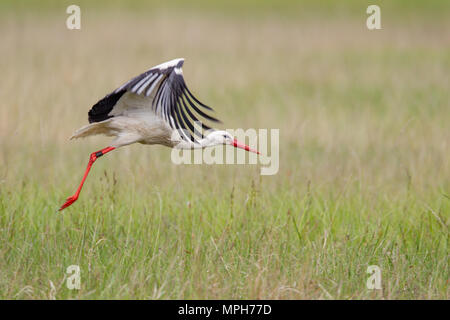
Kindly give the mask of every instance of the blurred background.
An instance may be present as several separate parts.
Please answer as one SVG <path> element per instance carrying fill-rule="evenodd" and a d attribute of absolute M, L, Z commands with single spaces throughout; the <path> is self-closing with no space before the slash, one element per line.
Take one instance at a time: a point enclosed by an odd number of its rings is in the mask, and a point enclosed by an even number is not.
<path fill-rule="evenodd" d="M 153 1 L 78 1 L 81 11 L 81 30 L 67 30 L 66 25 L 68 1 L 1 1 L 1 67 L 3 78 L 0 95 L 1 176 L 12 183 L 44 173 L 47 183 L 57 183 L 53 179 L 86 157 L 87 153 L 108 143 L 108 139 L 99 137 L 82 141 L 66 141 L 73 131 L 87 122 L 87 111 L 99 99 L 125 81 L 152 66 L 177 57 L 185 57 L 185 77 L 193 92 L 215 109 L 225 128 L 279 128 L 281 133 L 280 176 L 267 179 L 279 183 L 313 180 L 323 183 L 346 176 L 364 180 L 371 185 L 396 188 L 410 180 L 419 188 L 432 186 L 448 187 L 449 167 L 448 155 L 449 121 L 449 3 L 445 1 L 377 1 L 381 8 L 382 29 L 370 31 L 366 26 L 368 1 L 283 1 L 274 1 Z M 131 161 L 147 167 L 167 164 L 168 151 L 161 148 L 145 148 L 133 145 L 125 154 L 135 151 Z M 196 175 L 205 169 L 192 168 Z"/>
<path fill-rule="evenodd" d="M 448 214 L 450 181 L 450 1 L 306 1 L 300 0 L 148 1 L 22 1 L 3 0 L 0 4 L 0 189 L 5 229 L 14 214 L 23 213 L 28 225 L 44 231 L 50 216 L 74 190 L 80 179 L 90 153 L 108 145 L 110 138 L 95 137 L 84 140 L 67 141 L 75 129 L 87 124 L 87 112 L 99 99 L 132 77 L 157 64 L 179 57 L 185 57 L 184 75 L 189 88 L 200 100 L 213 107 L 224 124 L 219 128 L 280 128 L 280 169 L 277 175 L 260 177 L 258 166 L 175 166 L 170 161 L 170 150 L 160 146 L 131 145 L 101 159 L 96 165 L 71 216 L 102 206 L 116 212 L 155 211 L 161 205 L 155 194 L 159 194 L 164 210 L 182 213 L 185 207 L 196 203 L 202 211 L 214 213 L 220 203 L 235 202 L 236 210 L 245 205 L 255 189 L 262 199 L 252 221 L 260 221 L 302 208 L 304 198 L 312 192 L 318 199 L 318 208 L 327 208 L 343 201 L 346 205 L 343 215 L 351 220 L 363 212 L 368 219 L 390 216 L 413 229 L 421 224 L 421 215 L 430 208 L 442 220 Z M 75 3 L 81 7 L 81 30 L 68 30 L 66 7 Z M 381 7 L 381 30 L 368 30 L 366 9 L 372 3 Z M 319 220 L 317 229 L 311 227 L 310 240 L 322 243 L 327 220 Z M 176 297 L 211 297 L 215 295 L 197 290 Z M 240 295 L 235 290 L 215 297 L 262 297 L 256 294 Z M 440 278 L 441 298 L 448 290 L 444 276 Z M 336 238 L 344 237 L 345 232 L 337 232 Z"/>

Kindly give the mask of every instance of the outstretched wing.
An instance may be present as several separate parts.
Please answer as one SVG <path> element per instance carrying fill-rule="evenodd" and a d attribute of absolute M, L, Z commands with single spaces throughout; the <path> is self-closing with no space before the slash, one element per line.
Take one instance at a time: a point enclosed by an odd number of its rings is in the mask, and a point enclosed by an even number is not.
<path fill-rule="evenodd" d="M 148 98 L 152 109 L 158 115 L 174 130 L 181 130 L 183 137 L 194 141 L 196 137 L 203 137 L 202 133 L 197 131 L 194 122 L 198 122 L 204 130 L 212 129 L 209 126 L 205 125 L 203 119 L 217 122 L 221 121 L 207 114 L 204 110 L 213 111 L 213 109 L 199 101 L 191 92 L 187 87 L 183 77 L 182 70 L 184 59 L 175 59 L 152 68 L 138 76 L 130 80 L 105 97 L 95 104 L 89 112 L 89 122 L 100 122 L 112 117 L 114 113 L 114 107 L 117 106 L 120 99 L 126 97 L 126 92 Z"/>

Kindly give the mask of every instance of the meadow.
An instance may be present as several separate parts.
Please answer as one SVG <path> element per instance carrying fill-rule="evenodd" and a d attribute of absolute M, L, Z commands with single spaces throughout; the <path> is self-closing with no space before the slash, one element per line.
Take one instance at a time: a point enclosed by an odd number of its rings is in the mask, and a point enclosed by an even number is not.
<path fill-rule="evenodd" d="M 90 7 L 81 1 L 82 19 L 81 31 L 66 29 L 65 1 L 55 4 L 33 8 L 0 6 L 0 67 L 2 78 L 0 85 L 0 299 L 449 299 L 450 147 L 450 12 L 445 1 L 413 2 L 403 11 L 400 4 L 382 6 L 382 30 L 369 31 L 365 26 L 367 3 L 351 1 L 346 6 L 333 10 L 288 0 L 274 8 L 266 3 L 253 11 L 254 1 L 240 8 L 237 0 L 224 10 L 221 5 L 180 9 L 176 5 L 139 8 L 139 1 L 129 8 Z M 110 138 L 100 136 L 69 142 L 72 132 L 86 124 L 89 107 L 125 81 L 158 63 L 184 56 L 184 75 L 190 89 L 203 101 L 212 106 L 223 123 L 220 128 L 280 128 L 280 167 L 277 175 L 261 176 L 258 165 L 174 165 L 170 160 L 170 149 L 160 146 L 133 145 L 114 151 L 97 161 L 77 202 L 59 214 L 56 209 L 74 192 L 82 176 L 90 153 L 108 145 Z M 382 290 L 369 290 L 366 286 L 369 265 L 378 265 L 382 273 Z M 71 265 L 81 266 L 81 289 L 68 290 L 66 268 Z"/>

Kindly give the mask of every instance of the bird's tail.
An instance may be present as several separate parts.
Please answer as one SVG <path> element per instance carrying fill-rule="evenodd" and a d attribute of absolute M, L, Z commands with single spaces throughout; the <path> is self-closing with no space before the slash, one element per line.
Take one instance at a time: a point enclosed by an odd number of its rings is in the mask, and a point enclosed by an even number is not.
<path fill-rule="evenodd" d="M 104 134 L 110 136 L 112 135 L 111 132 L 108 119 L 105 121 L 92 123 L 76 130 L 70 138 L 70 140 L 99 134 Z"/>

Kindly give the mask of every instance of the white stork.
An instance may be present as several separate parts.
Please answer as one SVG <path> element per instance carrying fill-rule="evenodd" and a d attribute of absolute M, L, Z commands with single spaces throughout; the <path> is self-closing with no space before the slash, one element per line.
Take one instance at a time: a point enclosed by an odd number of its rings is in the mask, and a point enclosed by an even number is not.
<path fill-rule="evenodd" d="M 72 135 L 71 139 L 100 134 L 115 137 L 110 146 L 92 153 L 89 160 L 85 173 L 77 190 L 73 196 L 69 197 L 59 210 L 65 209 L 77 200 L 83 185 L 94 162 L 100 157 L 114 149 L 134 143 L 149 144 L 159 144 L 173 148 L 203 148 L 218 145 L 226 144 L 260 154 L 248 146 L 240 143 L 226 131 L 212 129 L 201 122 L 197 117 L 219 122 L 218 120 L 204 112 L 201 108 L 211 111 L 213 110 L 196 99 L 187 87 L 182 74 L 183 58 L 172 60 L 154 67 L 127 82 L 99 101 L 92 107 L 88 114 L 89 124 L 79 129 Z M 194 127 L 193 122 L 199 122 L 201 127 L 211 131 L 206 137 Z"/>

